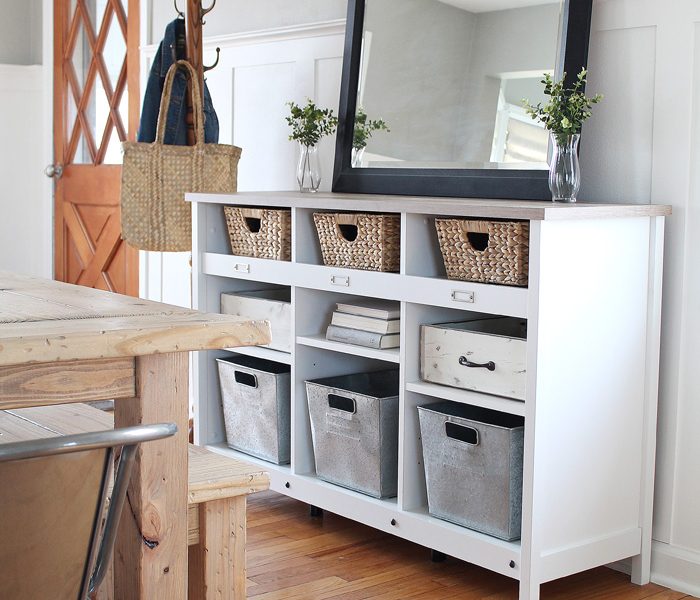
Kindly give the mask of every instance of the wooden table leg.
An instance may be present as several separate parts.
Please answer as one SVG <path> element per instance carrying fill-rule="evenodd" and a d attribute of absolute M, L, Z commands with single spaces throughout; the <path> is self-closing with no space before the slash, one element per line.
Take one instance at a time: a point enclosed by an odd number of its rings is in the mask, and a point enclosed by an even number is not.
<path fill-rule="evenodd" d="M 190 579 L 189 600 L 246 600 L 246 573 L 245 552 L 246 530 L 246 495 L 204 502 L 199 507 L 199 544 L 189 548 L 190 564 Z"/>
<path fill-rule="evenodd" d="M 188 353 L 170 353 L 138 357 L 136 362 L 137 398 L 115 401 L 115 428 L 144 423 L 175 422 L 179 431 L 173 438 L 144 444 L 140 448 L 130 482 L 127 500 L 120 522 L 114 557 L 115 598 L 122 600 L 185 600 L 187 590 L 187 495 L 188 475 L 187 470 L 188 374 Z"/>

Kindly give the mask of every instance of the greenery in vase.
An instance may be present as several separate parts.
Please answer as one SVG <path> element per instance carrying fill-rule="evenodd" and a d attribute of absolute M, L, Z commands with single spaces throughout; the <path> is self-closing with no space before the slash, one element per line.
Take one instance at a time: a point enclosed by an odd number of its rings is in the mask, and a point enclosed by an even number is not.
<path fill-rule="evenodd" d="M 322 109 L 316 106 L 312 99 L 307 99 L 306 105 L 302 107 L 293 102 L 286 103 L 290 108 L 290 116 L 286 116 L 286 120 L 292 129 L 289 139 L 297 141 L 306 146 L 313 146 L 317 144 L 323 136 L 334 134 L 337 124 L 337 117 L 334 116 L 332 109 Z"/>
<path fill-rule="evenodd" d="M 584 121 L 591 116 L 592 106 L 602 100 L 603 96 L 599 94 L 592 97 L 587 97 L 581 88 L 585 87 L 587 71 L 583 67 L 571 87 L 565 87 L 566 72 L 560 81 L 554 82 L 551 75 L 546 73 L 541 81 L 544 85 L 544 94 L 550 97 L 549 101 L 544 104 L 531 105 L 527 99 L 523 99 L 523 104 L 528 114 L 534 119 L 543 123 L 544 127 L 554 135 L 559 143 L 564 143 L 568 136 L 580 133 Z"/>
<path fill-rule="evenodd" d="M 364 148 L 367 144 L 369 139 L 374 131 L 382 130 L 391 132 L 384 120 L 380 119 L 373 120 L 369 118 L 363 109 L 359 108 L 355 117 L 352 147 L 357 150 Z"/>

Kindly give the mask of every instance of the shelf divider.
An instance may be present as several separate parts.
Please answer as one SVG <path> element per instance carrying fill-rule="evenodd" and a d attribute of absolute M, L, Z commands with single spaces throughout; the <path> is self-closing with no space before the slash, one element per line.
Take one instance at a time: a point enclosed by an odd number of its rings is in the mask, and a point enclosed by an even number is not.
<path fill-rule="evenodd" d="M 377 349 L 343 343 L 334 341 L 326 340 L 324 336 L 319 334 L 312 336 L 297 336 L 297 343 L 303 345 L 348 354 L 399 364 L 399 348 L 385 349 Z"/>
<path fill-rule="evenodd" d="M 286 352 L 271 349 L 257 346 L 250 346 L 248 347 L 234 347 L 224 349 L 227 351 L 243 355 L 250 356 L 284 364 L 291 365 L 292 361 L 291 354 Z"/>
<path fill-rule="evenodd" d="M 525 416 L 525 402 L 502 397 L 425 382 L 419 381 L 406 383 L 406 390 L 411 392 L 418 393 L 438 399 L 448 400 L 481 407 L 519 416 Z"/>

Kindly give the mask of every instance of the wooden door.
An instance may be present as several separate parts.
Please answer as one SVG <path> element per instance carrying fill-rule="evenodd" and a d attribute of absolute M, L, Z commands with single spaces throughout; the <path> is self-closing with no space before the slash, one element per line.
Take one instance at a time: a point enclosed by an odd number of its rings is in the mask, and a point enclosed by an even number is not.
<path fill-rule="evenodd" d="M 121 141 L 135 138 L 140 110 L 139 84 L 139 0 L 54 0 L 54 162 L 62 167 L 62 174 L 55 182 L 55 239 L 54 244 L 55 276 L 57 280 L 138 296 L 138 252 L 120 239 L 120 211 Z"/>

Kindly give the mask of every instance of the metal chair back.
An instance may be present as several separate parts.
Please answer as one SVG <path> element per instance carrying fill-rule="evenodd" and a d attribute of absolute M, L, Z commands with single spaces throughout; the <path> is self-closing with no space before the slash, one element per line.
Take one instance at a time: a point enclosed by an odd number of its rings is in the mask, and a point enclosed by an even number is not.
<path fill-rule="evenodd" d="M 178 430 L 174 424 L 156 424 L 4 444 L 0 444 L 0 597 L 16 600 L 85 600 L 99 585 L 107 570 L 138 444 L 172 436 Z M 115 468 L 114 482 L 106 516 L 105 509 L 115 456 L 119 456 Z"/>

